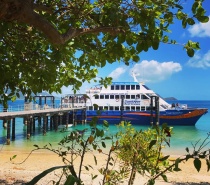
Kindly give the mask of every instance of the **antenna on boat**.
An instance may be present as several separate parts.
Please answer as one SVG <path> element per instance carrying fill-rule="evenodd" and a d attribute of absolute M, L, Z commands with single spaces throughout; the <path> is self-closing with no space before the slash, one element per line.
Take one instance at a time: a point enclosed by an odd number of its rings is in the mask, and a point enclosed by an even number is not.
<path fill-rule="evenodd" d="M 137 78 L 136 77 L 134 72 L 132 70 L 132 76 L 134 80 L 134 82 L 138 82 Z"/>

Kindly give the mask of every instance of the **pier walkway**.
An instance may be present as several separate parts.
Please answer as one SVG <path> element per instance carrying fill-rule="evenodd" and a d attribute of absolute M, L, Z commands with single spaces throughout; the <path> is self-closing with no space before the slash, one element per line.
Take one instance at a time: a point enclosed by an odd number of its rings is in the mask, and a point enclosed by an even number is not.
<path fill-rule="evenodd" d="M 44 135 L 46 135 L 47 130 L 48 126 L 48 121 L 50 124 L 50 128 L 53 129 L 57 130 L 59 125 L 62 125 L 67 128 L 70 125 L 75 125 L 79 122 L 83 123 L 82 124 L 86 123 L 86 105 L 78 107 L 76 104 L 67 106 L 57 105 L 57 107 L 53 104 L 52 106 L 46 105 L 41 106 L 37 104 L 30 104 L 25 103 L 24 106 L 19 106 L 15 108 L 14 107 L 10 107 L 7 109 L 1 109 L 0 112 L 0 120 L 2 120 L 3 128 L 8 130 L 7 131 L 7 140 L 6 144 L 10 145 L 10 139 L 15 140 L 15 132 L 16 118 L 23 118 L 23 124 L 27 125 L 27 139 L 29 139 L 32 134 L 35 133 L 35 128 L 36 128 L 35 124 L 38 123 L 40 127 L 42 124 L 43 134 Z M 11 135 L 11 129 L 12 131 L 12 138 Z"/>

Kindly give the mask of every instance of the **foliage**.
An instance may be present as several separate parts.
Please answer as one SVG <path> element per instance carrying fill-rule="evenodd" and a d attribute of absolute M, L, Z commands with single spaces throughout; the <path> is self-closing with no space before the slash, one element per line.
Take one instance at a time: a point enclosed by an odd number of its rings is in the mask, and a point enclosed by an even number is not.
<path fill-rule="evenodd" d="M 117 61 L 123 62 L 128 66 L 130 61 L 138 62 L 140 59 L 140 53 L 145 52 L 152 48 L 156 51 L 161 43 L 172 44 L 177 44 L 175 40 L 170 36 L 170 26 L 178 21 L 182 23 L 183 28 L 193 25 L 196 21 L 203 22 L 208 22 L 208 18 L 205 14 L 206 12 L 202 6 L 203 0 L 195 0 L 188 5 L 191 6 L 191 13 L 183 8 L 182 1 L 176 0 L 161 0 L 153 1 L 149 0 L 139 1 L 115 0 L 96 0 L 92 1 L 80 0 L 66 1 L 68 0 L 30 0 L 26 1 L 20 0 L 1 0 L 0 7 L 0 69 L 1 73 L 0 82 L 0 102 L 19 97 L 20 93 L 30 96 L 33 91 L 34 94 L 44 91 L 61 93 L 61 87 L 72 85 L 74 91 L 78 90 L 85 81 L 89 82 L 97 77 L 98 68 L 102 68 L 108 63 L 112 63 Z M 189 41 L 182 45 L 189 56 L 194 56 L 194 50 L 199 49 L 199 45 L 197 42 Z M 109 78 L 100 78 L 99 83 L 109 84 L 111 79 Z"/>
<path fill-rule="evenodd" d="M 164 156 L 161 150 L 165 147 L 165 143 L 169 145 L 167 133 L 172 132 L 172 128 L 171 128 L 164 124 L 160 127 L 159 126 L 155 126 L 146 130 L 142 130 L 138 131 L 133 128 L 129 123 L 126 127 L 126 131 L 120 132 L 118 134 L 120 138 L 119 141 L 119 145 L 120 145 L 118 153 L 119 158 L 123 160 L 125 166 L 127 165 L 131 166 L 131 177 L 128 184 L 132 184 L 135 176 L 136 171 L 142 175 L 149 174 L 152 176 L 158 173 L 170 165 L 168 160 L 169 156 Z M 166 175 L 162 175 L 163 179 L 167 181 Z M 120 124 L 124 127 L 124 123 Z"/>
<path fill-rule="evenodd" d="M 149 177 L 148 184 L 153 185 L 158 177 L 162 177 L 164 181 L 168 181 L 166 174 L 169 171 L 180 171 L 179 164 L 184 161 L 188 161 L 190 159 L 194 159 L 194 165 L 199 173 L 201 166 L 201 160 L 206 160 L 207 170 L 208 172 L 210 169 L 210 153 L 208 148 L 210 133 L 208 133 L 207 138 L 199 145 L 200 140 L 194 144 L 192 154 L 187 146 L 186 148 L 187 154 L 181 157 L 179 157 L 173 162 L 169 161 L 169 155 L 165 156 L 162 152 L 162 149 L 170 144 L 168 137 L 172 132 L 172 128 L 164 124 L 161 126 L 156 126 L 140 131 L 136 130 L 128 123 L 122 122 L 117 126 L 119 130 L 115 135 L 107 135 L 109 126 L 105 121 L 101 128 L 97 124 L 97 118 L 90 123 L 90 129 L 76 130 L 71 132 L 59 142 L 59 146 L 58 149 L 54 149 L 51 144 L 41 147 L 34 144 L 35 148 L 23 162 L 31 155 L 33 151 L 42 149 L 51 151 L 59 156 L 65 164 L 62 166 L 55 166 L 44 171 L 27 183 L 29 185 L 36 184 L 39 180 L 43 178 L 48 174 L 58 169 L 62 169 L 62 173 L 58 176 L 59 178 L 55 184 L 65 184 L 72 185 L 79 184 L 77 185 L 86 184 L 82 180 L 82 174 L 84 170 L 89 172 L 91 174 L 92 180 L 99 180 L 98 184 L 105 185 L 111 185 L 128 183 L 128 185 L 132 185 L 136 177 L 136 172 L 142 175 L 146 175 Z M 98 163 L 98 159 L 96 153 L 100 155 L 105 155 L 107 158 L 104 165 L 97 167 Z M 91 165 L 90 158 L 88 158 L 88 164 L 84 164 L 84 159 L 86 154 L 88 153 L 92 154 L 95 165 Z M 100 176 L 90 170 L 96 167 L 102 176 Z M 11 158 L 11 161 L 17 157 L 15 156 Z M 80 161 L 75 162 L 76 158 Z M 112 144 L 109 146 L 108 142 Z"/>

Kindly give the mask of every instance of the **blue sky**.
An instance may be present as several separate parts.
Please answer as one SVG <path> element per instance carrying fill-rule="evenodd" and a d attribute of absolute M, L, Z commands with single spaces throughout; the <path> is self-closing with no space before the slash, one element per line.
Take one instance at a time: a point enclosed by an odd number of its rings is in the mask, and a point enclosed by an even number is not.
<path fill-rule="evenodd" d="M 151 49 L 147 52 L 140 53 L 140 61 L 137 63 L 131 63 L 130 66 L 126 66 L 122 63 L 117 62 L 113 64 L 108 64 L 103 68 L 99 69 L 99 77 L 111 76 L 115 82 L 120 81 L 125 82 L 134 81 L 131 72 L 134 72 L 139 82 L 143 82 L 151 89 L 163 97 L 174 97 L 180 100 L 210 100 L 210 21 L 204 24 L 198 23 L 191 27 L 187 27 L 186 29 L 182 29 L 181 23 L 175 24 L 171 27 L 172 33 L 170 38 L 177 40 L 178 43 L 183 44 L 190 40 L 199 42 L 201 49 L 195 53 L 194 57 L 190 58 L 187 54 L 182 45 L 178 45 L 160 44 L 159 49 L 155 51 Z M 84 93 L 86 89 L 94 85 L 85 83 L 79 93 Z M 206 0 L 203 7 L 207 10 L 207 14 L 210 18 L 210 7 Z M 62 88 L 62 94 L 70 93 L 68 88 Z M 188 0 L 184 3 L 190 2 Z"/>

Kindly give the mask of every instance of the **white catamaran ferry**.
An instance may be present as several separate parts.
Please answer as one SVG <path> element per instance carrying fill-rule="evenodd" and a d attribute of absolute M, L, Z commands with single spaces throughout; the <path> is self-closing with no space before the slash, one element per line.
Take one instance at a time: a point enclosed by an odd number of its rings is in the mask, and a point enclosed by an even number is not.
<path fill-rule="evenodd" d="M 157 94 L 146 86 L 145 84 L 136 82 L 114 82 L 106 88 L 100 85 L 95 86 L 87 90 L 86 89 L 86 94 L 70 95 L 66 95 L 62 100 L 62 105 L 72 107 L 86 107 L 86 111 L 87 121 L 91 121 L 94 116 L 98 117 L 98 122 L 101 123 L 105 120 L 109 122 L 109 124 L 118 124 L 122 121 L 128 121 L 135 125 L 140 125 L 161 124 L 166 123 L 169 125 L 195 125 L 201 116 L 208 112 L 208 108 L 193 108 L 186 105 L 172 104 L 172 105 L 168 103 L 162 98 Z M 78 114 L 76 119 L 80 119 Z"/>

